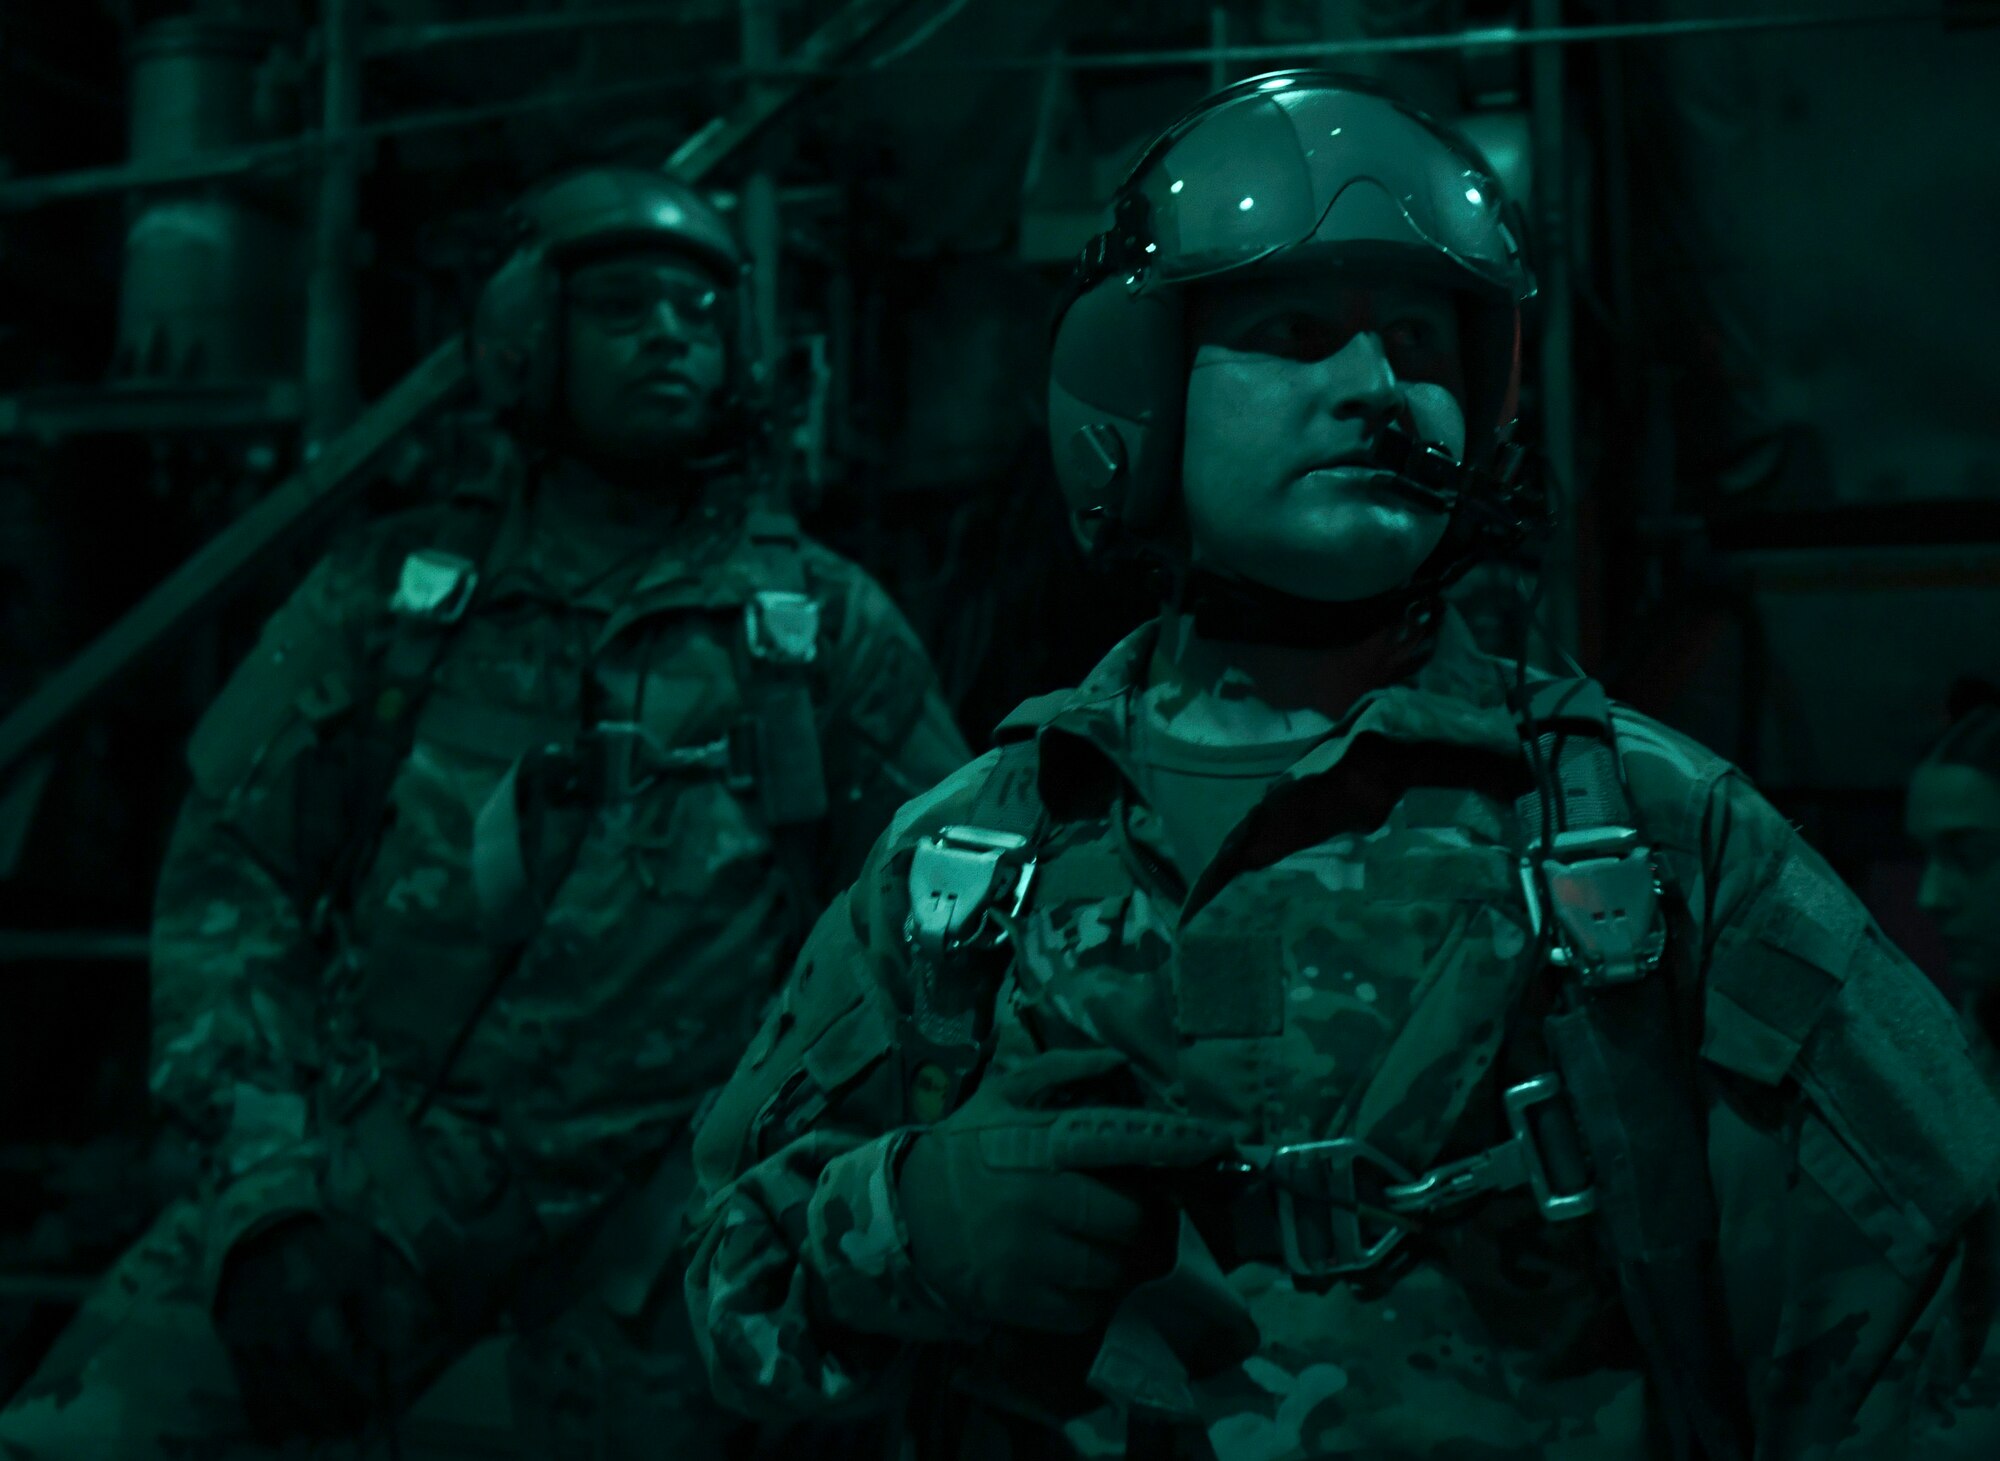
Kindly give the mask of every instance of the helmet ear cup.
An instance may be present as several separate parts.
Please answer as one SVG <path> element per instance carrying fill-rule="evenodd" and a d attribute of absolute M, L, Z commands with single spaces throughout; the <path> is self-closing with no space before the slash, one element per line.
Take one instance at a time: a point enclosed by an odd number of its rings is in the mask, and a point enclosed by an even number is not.
<path fill-rule="evenodd" d="M 538 243 L 518 250 L 488 281 L 478 299 L 469 336 L 472 374 L 483 402 L 499 416 L 538 426 L 548 423 L 556 409 L 555 393 L 560 370 L 561 278 Z"/>
<path fill-rule="evenodd" d="M 1049 425 L 1056 474 L 1085 550 L 1102 548 L 1113 526 L 1141 536 L 1157 532 L 1171 520 L 1178 491 L 1187 366 L 1181 290 L 1143 288 L 1143 277 L 1120 273 L 1099 282 L 1074 298 L 1057 323 L 1051 359 Z"/>

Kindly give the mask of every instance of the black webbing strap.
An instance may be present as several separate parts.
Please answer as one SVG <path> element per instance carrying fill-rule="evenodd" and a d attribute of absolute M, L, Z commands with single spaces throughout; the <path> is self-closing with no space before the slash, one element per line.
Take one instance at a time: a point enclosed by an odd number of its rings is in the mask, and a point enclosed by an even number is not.
<path fill-rule="evenodd" d="M 1032 736 L 1004 740 L 999 747 L 996 762 L 981 788 L 969 819 L 971 825 L 1025 838 L 1032 847 L 1043 822 L 1044 809 L 1038 783 L 1039 771 L 1038 745 Z"/>
<path fill-rule="evenodd" d="M 1038 747 L 1032 738 L 1004 741 L 965 822 L 942 828 L 913 849 L 910 872 L 912 951 L 912 1007 L 906 1034 L 906 1052 L 917 1067 L 934 1066 L 947 1087 L 947 1106 L 980 1058 L 994 985 L 980 958 L 1000 943 L 1005 928 L 994 917 L 1012 914 L 1031 877 L 1043 812 L 1038 786 Z"/>
<path fill-rule="evenodd" d="M 745 640 L 749 658 L 745 689 L 754 748 L 757 791 L 767 823 L 774 829 L 819 825 L 830 808 L 822 752 L 812 696 L 809 667 L 817 655 L 819 604 L 811 597 L 805 573 L 798 524 L 790 515 L 758 508 L 746 517 L 746 539 L 764 589 L 753 593 L 745 611 Z"/>
<path fill-rule="evenodd" d="M 385 831 L 394 781 L 413 746 L 420 714 L 431 697 L 436 669 L 485 587 L 481 578 L 504 516 L 502 505 L 489 494 L 469 492 L 452 497 L 426 548 L 413 551 L 396 565 L 399 580 L 380 602 L 381 617 L 372 630 L 371 683 L 358 699 L 349 728 L 351 753 L 358 770 L 355 781 L 344 788 L 349 804 L 335 810 L 346 829 L 327 862 L 322 906 L 314 911 L 316 921 L 343 913 L 376 854 Z M 449 580 L 449 564 L 462 565 L 462 584 L 439 583 L 444 595 L 431 613 L 406 602 L 406 583 L 419 561 L 429 557 L 429 568 Z"/>
<path fill-rule="evenodd" d="M 1634 979 L 1591 981 L 1553 902 L 1543 857 L 1542 836 L 1630 828 L 1644 839 L 1620 772 L 1609 705 L 1600 687 L 1585 679 L 1531 684 L 1518 708 L 1536 786 L 1515 808 L 1549 935 L 1567 963 L 1551 965 L 1563 982 L 1543 1031 L 1593 1174 L 1604 1242 L 1617 1268 L 1629 1321 L 1649 1363 L 1677 1461 L 1746 1461 L 1752 1452 L 1747 1402 L 1734 1372 L 1715 1270 L 1716 1211 L 1692 1044 L 1676 1006 L 1676 956 L 1686 956 L 1686 939 L 1670 940 L 1666 962 Z"/>

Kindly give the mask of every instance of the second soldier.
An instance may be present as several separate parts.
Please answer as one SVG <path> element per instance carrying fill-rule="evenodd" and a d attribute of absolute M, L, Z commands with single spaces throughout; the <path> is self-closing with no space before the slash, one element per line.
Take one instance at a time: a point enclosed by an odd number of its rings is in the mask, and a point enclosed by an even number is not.
<path fill-rule="evenodd" d="M 736 1057 L 823 893 L 845 882 L 896 806 L 965 760 L 918 641 L 876 584 L 754 499 L 747 459 L 760 423 L 737 297 L 744 261 L 725 221 L 702 196 L 654 172 L 613 167 L 559 178 L 519 206 L 520 249 L 484 289 L 471 338 L 475 376 L 497 422 L 491 462 L 443 502 L 370 527 L 332 551 L 280 611 L 191 740 L 192 789 L 160 883 L 155 936 L 155 1093 L 171 1123 L 209 1156 L 203 1192 L 170 1208 L 88 1302 L 41 1372 L 0 1419 L 0 1450 L 39 1458 L 176 1456 L 313 1436 L 393 1437 L 406 1404 L 469 1345 L 506 1323 L 517 1327 L 514 1399 L 526 1454 L 719 1456 L 732 1424 L 709 1404 L 680 1303 L 674 1244 L 691 1118 Z"/>

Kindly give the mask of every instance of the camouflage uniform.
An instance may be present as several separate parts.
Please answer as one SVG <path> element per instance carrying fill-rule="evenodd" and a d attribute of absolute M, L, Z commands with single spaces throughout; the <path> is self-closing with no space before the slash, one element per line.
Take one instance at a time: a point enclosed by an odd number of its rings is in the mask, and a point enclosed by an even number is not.
<path fill-rule="evenodd" d="M 919 1456 L 1214 1455 L 1225 1461 L 1301 1458 L 1637 1458 L 1663 1455 L 1659 1409 L 1591 1221 L 1547 1223 L 1524 1193 L 1500 1193 L 1422 1227 L 1380 1272 L 1329 1286 L 1296 1281 L 1282 1264 L 1219 1257 L 1188 1218 L 1169 1254 L 1185 1270 L 1211 1258 L 1205 1301 L 1238 1346 L 1205 1370 L 1113 1342 L 1134 1300 L 1086 1340 L 971 1324 L 949 1311 L 911 1265 L 895 1178 L 913 1133 L 948 1109 L 939 1074 L 916 1056 L 908 875 L 915 849 L 947 825 L 973 823 L 997 751 L 901 810 L 854 888 L 816 927 L 784 994 L 696 1142 L 706 1199 L 687 1285 L 719 1395 L 730 1405 L 810 1416 L 915 1408 Z M 1231 1122 L 1246 1145 L 1359 1135 L 1415 1172 L 1493 1145 L 1517 1014 L 1537 971 L 1511 807 L 1491 773 L 1523 762 L 1500 671 L 1453 616 L 1415 678 L 1370 692 L 1278 781 L 1189 889 L 1176 876 L 1131 754 L 1130 721 L 1157 630 L 1139 631 L 1073 693 L 1028 704 L 1011 725 L 1032 736 L 1044 821 L 1029 904 L 1011 921 L 991 1005 L 991 1078 L 1040 1050 L 1108 1047 L 1128 1057 L 1143 1105 Z M 1983 1237 L 2000 1160 L 2000 1108 L 1977 1080 L 1949 1008 L 1879 934 L 1846 889 L 1736 770 L 1684 738 L 1620 706 L 1614 726 L 1638 818 L 1684 908 L 1675 932 L 1699 1027 L 1728 1330 L 1761 1457 L 1993 1455 L 1991 1377 L 1968 1374 L 1991 1311 Z"/>
<path fill-rule="evenodd" d="M 190 744 L 195 780 L 160 881 L 155 942 L 155 1091 L 168 1116 L 217 1155 L 213 1190 L 175 1206 L 125 1259 L 0 1425 L 0 1454 L 45 1457 L 208 1455 L 244 1427 L 207 1317 L 219 1265 L 233 1243 L 291 1213 L 325 1211 L 360 1218 L 403 1251 L 454 1324 L 396 1359 L 398 1393 L 410 1393 L 513 1303 L 517 1323 L 542 1321 L 592 1288 L 597 1296 L 543 1338 L 523 1377 L 528 1410 L 643 1436 L 648 1454 L 678 1428 L 687 1455 L 718 1425 L 688 1343 L 673 1250 L 691 1117 L 733 1064 L 824 895 L 850 874 L 895 807 L 965 759 L 920 644 L 882 591 L 860 569 L 742 505 L 743 482 L 718 478 L 668 533 L 578 466 L 560 462 L 533 493 L 516 483 L 379 524 L 331 552 L 280 611 Z M 483 937 L 469 863 L 475 815 L 519 756 L 609 722 L 640 723 L 666 752 L 571 819 L 534 822 L 525 859 L 546 909 L 516 948 Z M 775 758 L 811 755 L 813 744 L 743 745 L 768 678 L 797 672 L 808 688 L 830 807 L 813 825 L 774 830 L 759 802 Z M 478 595 L 455 625 L 402 625 L 383 610 L 422 550 L 484 542 Z M 820 615 L 811 663 L 767 672 L 746 647 L 746 610 L 781 569 L 799 577 Z M 639 1241 L 576 1258 L 606 1211 L 642 1189 L 655 1197 Z M 465 1024 L 472 1025 L 447 1084 L 418 1120 L 407 1116 Z M 385 663 L 436 633 L 421 684 L 398 684 Z M 529 1445 L 530 1454 L 630 1454 L 556 1435 Z M 392 774 L 370 787 L 368 763 L 388 744 Z"/>

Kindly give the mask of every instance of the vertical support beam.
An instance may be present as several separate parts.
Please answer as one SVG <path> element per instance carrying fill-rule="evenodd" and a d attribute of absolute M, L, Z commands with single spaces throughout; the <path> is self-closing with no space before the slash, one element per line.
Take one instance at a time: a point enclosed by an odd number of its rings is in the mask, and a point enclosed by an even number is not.
<path fill-rule="evenodd" d="M 746 179 L 741 190 L 741 214 L 744 242 L 751 262 L 750 311 L 759 366 L 774 404 L 782 342 L 780 331 L 779 292 L 782 235 L 776 181 L 765 158 Z M 742 0 L 740 13 L 742 62 L 751 71 L 772 66 L 780 57 L 777 0 Z M 777 90 L 768 80 L 751 80 L 748 100 L 753 109 L 771 105 Z M 769 466 L 777 473 L 780 491 L 789 444 L 777 442 Z"/>
<path fill-rule="evenodd" d="M 317 180 L 311 240 L 303 369 L 304 449 L 308 460 L 351 422 L 357 409 L 355 262 L 359 160 L 355 130 L 360 120 L 363 0 L 323 0 L 321 42 L 324 58 L 320 168 Z"/>
<path fill-rule="evenodd" d="M 1229 13 L 1223 4 L 1212 4 L 1209 13 L 1209 47 L 1218 52 L 1229 46 Z M 1209 86 L 1211 91 L 1223 89 L 1229 82 L 1229 68 L 1225 59 L 1219 54 L 1211 57 L 1209 71 Z"/>
<path fill-rule="evenodd" d="M 1554 643 L 1543 646 L 1543 653 L 1572 652 L 1577 640 L 1578 496 L 1569 204 L 1565 139 L 1564 46 L 1544 44 L 1530 47 L 1531 126 L 1537 231 L 1542 342 L 1539 378 L 1542 444 L 1557 493 L 1557 527 L 1544 568 L 1543 617 Z M 1561 26 L 1561 0 L 1531 0 L 1530 15 L 1535 30 Z"/>

